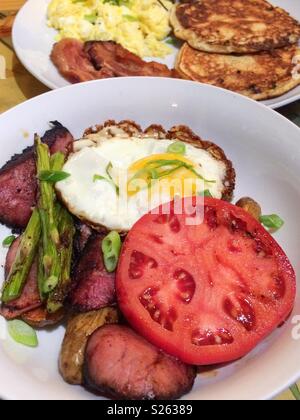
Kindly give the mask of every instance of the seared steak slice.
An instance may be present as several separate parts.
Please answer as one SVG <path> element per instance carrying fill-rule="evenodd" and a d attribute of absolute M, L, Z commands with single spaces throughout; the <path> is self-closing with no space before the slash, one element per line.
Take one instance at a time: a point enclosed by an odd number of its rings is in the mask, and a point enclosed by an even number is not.
<path fill-rule="evenodd" d="M 32 213 L 32 209 L 36 203 L 37 184 L 36 175 L 36 168 L 34 156 L 34 149 L 32 145 L 20 154 L 16 155 L 0 169 L 0 222 L 12 228 L 21 229 L 25 228 Z M 70 132 L 58 122 L 52 122 L 53 128 L 47 131 L 41 140 L 48 144 L 52 153 L 60 151 L 67 155 L 72 149 L 74 139 Z"/>
<path fill-rule="evenodd" d="M 69 298 L 69 302 L 75 311 L 82 312 L 97 310 L 115 303 L 116 302 L 115 289 L 115 274 L 107 272 L 104 265 L 101 244 L 104 236 L 100 234 L 93 234 L 86 244 L 81 256 L 76 265 L 73 272 L 73 289 L 70 293 Z"/>
<path fill-rule="evenodd" d="M 28 275 L 28 277 L 21 295 L 19 298 L 6 304 L 3 304 L 0 309 L 0 314 L 7 319 L 12 319 L 20 317 L 23 314 L 39 307 L 42 305 L 38 289 L 38 285 L 37 278 L 38 274 L 37 261 L 34 262 Z M 14 241 L 9 250 L 7 254 L 5 268 L 5 279 L 8 275 L 15 258 L 18 248 L 20 241 L 20 237 Z"/>

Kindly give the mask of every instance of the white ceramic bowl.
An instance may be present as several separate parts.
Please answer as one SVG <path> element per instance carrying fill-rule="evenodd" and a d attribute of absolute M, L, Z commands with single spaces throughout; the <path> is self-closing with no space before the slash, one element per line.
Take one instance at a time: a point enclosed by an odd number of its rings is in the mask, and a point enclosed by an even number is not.
<path fill-rule="evenodd" d="M 286 223 L 276 237 L 289 256 L 299 276 L 300 270 L 300 226 L 299 219 L 300 197 L 300 129 L 277 113 L 253 101 L 227 91 L 191 82 L 156 78 L 124 78 L 122 79 L 106 80 L 71 86 L 48 93 L 24 103 L 0 116 L 0 165 L 4 164 L 12 155 L 32 143 L 34 132 L 42 133 L 47 129 L 49 121 L 58 120 L 72 131 L 75 136 L 80 136 L 85 128 L 108 119 L 132 119 L 145 126 L 151 123 L 158 123 L 168 128 L 175 124 L 185 123 L 205 139 L 211 139 L 221 146 L 234 163 L 237 173 L 236 198 L 247 195 L 254 197 L 260 202 L 266 214 L 275 212 L 281 215 Z M 300 340 L 292 337 L 293 325 L 291 319 L 300 312 L 299 293 L 292 318 L 250 354 L 246 357 L 209 375 L 200 375 L 191 393 L 184 398 L 191 399 L 269 399 L 300 378 Z M 58 355 L 64 331 L 62 327 L 56 330 L 39 333 L 40 346 L 36 349 L 30 349 L 14 344 L 6 334 L 5 321 L 0 318 L 0 396 L 9 399 L 91 399 L 96 397 L 79 387 L 73 387 L 64 383 L 58 373 L 57 366 Z M 9 233 L 6 228 L 0 226 L 0 242 Z M 0 248 L 0 263 L 4 263 L 6 250 Z"/>

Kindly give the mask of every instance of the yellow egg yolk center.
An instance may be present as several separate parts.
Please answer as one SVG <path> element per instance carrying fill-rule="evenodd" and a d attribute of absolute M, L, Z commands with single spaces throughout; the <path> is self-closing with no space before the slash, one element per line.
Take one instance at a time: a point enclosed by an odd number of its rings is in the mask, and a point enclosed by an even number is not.
<path fill-rule="evenodd" d="M 167 153 L 148 156 L 135 162 L 129 167 L 127 189 L 128 196 L 132 196 L 145 189 L 149 190 L 149 194 L 160 193 L 164 193 L 169 194 L 171 199 L 177 196 L 183 197 L 195 195 L 200 191 L 203 186 L 203 178 L 198 172 L 200 167 L 180 154 Z"/>

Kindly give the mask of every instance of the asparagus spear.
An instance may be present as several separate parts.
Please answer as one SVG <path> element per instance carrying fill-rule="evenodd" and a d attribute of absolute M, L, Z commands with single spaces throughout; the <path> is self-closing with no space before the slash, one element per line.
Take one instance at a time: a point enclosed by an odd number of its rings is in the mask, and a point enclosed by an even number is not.
<path fill-rule="evenodd" d="M 43 290 L 44 286 L 45 278 L 44 274 L 43 259 L 43 240 L 40 238 L 38 249 L 38 287 L 41 300 L 42 301 L 44 301 L 46 297 L 46 296 Z"/>
<path fill-rule="evenodd" d="M 61 271 L 61 275 L 59 283 L 55 289 L 50 293 L 48 298 L 47 307 L 48 312 L 52 313 L 58 311 L 63 305 L 66 296 L 69 290 L 71 280 L 70 276 L 72 257 L 73 242 L 73 238 L 75 233 L 75 229 L 72 216 L 70 214 L 65 208 L 61 208 L 58 216 L 59 220 L 58 229 L 61 240 L 60 257 Z"/>
<path fill-rule="evenodd" d="M 45 292 L 45 280 L 43 260 L 43 241 L 41 238 L 38 253 L 38 283 L 41 300 L 44 301 L 47 297 L 47 295 L 48 291 Z M 59 219 L 59 213 L 61 208 L 60 204 L 56 201 L 54 208 L 54 219 L 57 220 Z"/>
<path fill-rule="evenodd" d="M 42 264 L 44 269 L 43 278 L 38 278 L 42 293 L 46 294 L 55 288 L 59 281 L 60 277 L 60 263 L 58 249 L 60 242 L 59 235 L 55 218 L 55 205 L 54 207 L 55 193 L 52 184 L 45 181 L 40 181 L 39 185 L 40 189 L 40 196 L 38 205 L 42 229 L 42 245 L 43 249 L 42 258 Z M 45 170 L 50 170 L 50 159 L 48 146 L 42 143 L 39 136 L 35 135 L 35 143 L 37 158 L 37 170 L 38 174 Z M 54 165 L 54 156 L 51 161 Z M 56 159 L 60 158 L 58 154 Z"/>
<path fill-rule="evenodd" d="M 22 235 L 20 244 L 13 264 L 4 285 L 2 292 L 2 302 L 6 303 L 16 299 L 21 295 L 24 285 L 31 267 L 38 247 L 41 231 L 41 225 L 39 213 L 36 208 L 33 212 L 25 231 Z"/>
<path fill-rule="evenodd" d="M 71 265 L 73 244 L 73 239 L 75 231 L 73 219 L 69 212 L 58 203 L 56 203 L 54 211 L 56 223 L 57 223 L 60 240 L 60 247 L 59 252 L 61 272 L 59 282 L 53 291 L 48 296 L 47 308 L 48 312 L 53 313 L 59 310 L 63 305 L 66 296 L 69 290 Z M 59 171 L 62 169 L 64 162 L 64 155 L 61 153 L 57 153 L 51 156 L 50 166 L 52 171 Z"/>

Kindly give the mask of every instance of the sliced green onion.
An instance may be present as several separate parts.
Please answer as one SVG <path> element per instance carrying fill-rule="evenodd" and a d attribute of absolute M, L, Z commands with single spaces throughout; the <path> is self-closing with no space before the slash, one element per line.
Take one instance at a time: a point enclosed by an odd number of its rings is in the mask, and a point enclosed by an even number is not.
<path fill-rule="evenodd" d="M 156 170 L 165 166 L 171 167 L 160 173 L 158 171 L 158 177 L 154 179 L 157 179 L 166 176 L 173 172 L 174 172 L 183 167 L 190 171 L 200 179 L 204 180 L 207 183 L 215 183 L 215 180 L 207 180 L 196 171 L 193 166 L 186 163 L 178 159 L 169 160 L 167 159 L 159 159 L 153 160 L 148 162 L 143 169 L 139 170 L 129 181 L 129 184 L 133 180 L 138 178 L 145 173 L 151 174 L 150 170 Z"/>
<path fill-rule="evenodd" d="M 171 153 L 184 155 L 186 152 L 186 146 L 183 142 L 177 141 L 168 146 L 167 153 Z"/>
<path fill-rule="evenodd" d="M 171 37 L 170 37 L 166 39 L 165 42 L 166 43 L 170 45 L 171 45 L 175 46 L 177 43 L 176 39 Z"/>
<path fill-rule="evenodd" d="M 131 22 L 135 22 L 138 21 L 138 18 L 134 16 L 126 14 L 127 15 L 123 15 L 123 19 L 124 18 L 129 21 Z"/>
<path fill-rule="evenodd" d="M 63 180 L 71 176 L 70 175 L 70 174 L 66 172 L 62 171 L 49 170 L 46 170 L 39 172 L 38 177 L 40 181 L 48 182 L 51 183 L 55 183 Z"/>
<path fill-rule="evenodd" d="M 294 385 L 290 387 L 290 389 L 293 395 L 296 400 L 300 400 L 300 391 L 297 385 L 298 384 L 294 384 Z"/>
<path fill-rule="evenodd" d="M 260 216 L 260 222 L 267 228 L 272 230 L 273 231 L 277 231 L 284 225 L 284 221 L 277 215 L 275 214 L 271 214 L 273 215 L 266 215 Z"/>
<path fill-rule="evenodd" d="M 116 270 L 121 249 L 122 244 L 120 236 L 118 232 L 114 231 L 112 231 L 103 239 L 102 244 L 102 249 L 104 260 L 104 264 L 108 272 L 113 272 Z"/>
<path fill-rule="evenodd" d="M 98 180 L 102 180 L 106 181 L 110 183 L 115 187 L 117 195 L 119 195 L 119 187 L 114 181 L 109 171 L 114 167 L 110 161 L 106 168 L 106 172 L 108 177 L 108 179 L 100 175 L 96 174 L 95 174 L 93 178 L 93 182 L 95 182 Z"/>
<path fill-rule="evenodd" d="M 13 340 L 20 344 L 30 347 L 37 347 L 38 345 L 38 340 L 37 335 L 34 329 L 24 322 L 19 320 L 11 320 L 13 321 L 8 321 L 7 326 L 9 335 L 11 336 Z"/>
<path fill-rule="evenodd" d="M 86 20 L 92 24 L 95 24 L 97 20 L 98 16 L 96 12 L 94 13 L 93 13 L 89 15 L 85 15 L 84 18 Z"/>
<path fill-rule="evenodd" d="M 93 176 L 93 182 L 95 182 L 99 180 L 104 180 L 108 182 L 110 182 L 108 179 L 100 175 L 96 174 Z"/>
<path fill-rule="evenodd" d="M 49 293 L 55 289 L 57 285 L 59 280 L 58 276 L 53 275 L 46 279 L 43 285 L 43 290 L 42 290 L 44 294 L 48 294 Z"/>
<path fill-rule="evenodd" d="M 15 241 L 16 237 L 15 235 L 12 235 L 8 236 L 4 239 L 2 243 L 3 247 L 10 247 L 13 242 Z"/>
<path fill-rule="evenodd" d="M 200 196 L 213 198 L 213 197 L 209 190 L 207 189 L 203 191 L 200 195 Z"/>

